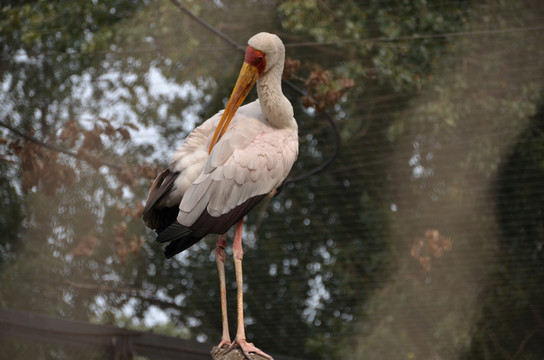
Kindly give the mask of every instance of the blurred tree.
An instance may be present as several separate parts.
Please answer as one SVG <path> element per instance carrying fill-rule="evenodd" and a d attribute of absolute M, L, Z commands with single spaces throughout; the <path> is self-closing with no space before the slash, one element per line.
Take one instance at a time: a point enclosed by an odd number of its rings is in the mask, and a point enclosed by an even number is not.
<path fill-rule="evenodd" d="M 495 358 L 504 356 L 517 359 L 539 359 L 544 353 L 543 339 L 544 325 L 543 315 L 544 309 L 544 290 L 541 285 L 544 280 L 543 258 L 544 222 L 542 215 L 544 203 L 544 193 L 539 181 L 544 178 L 544 107 L 541 100 L 537 113 L 532 117 L 528 127 L 519 135 L 499 166 L 498 175 L 493 188 L 496 201 L 496 214 L 498 221 L 498 244 L 496 265 L 490 273 L 490 283 L 480 297 L 483 304 L 482 317 L 473 338 L 473 343 L 468 354 L 473 358 Z"/>
<path fill-rule="evenodd" d="M 511 343 L 508 352 L 503 351 L 502 335 L 508 337 L 508 333 L 496 333 L 490 338 L 487 326 L 479 327 L 481 317 L 490 316 L 480 308 L 481 290 L 496 291 L 493 275 L 497 268 L 505 269 L 512 258 L 497 262 L 498 232 L 503 220 L 494 216 L 493 207 L 503 196 L 495 198 L 492 187 L 499 163 L 516 136 L 528 126 L 542 91 L 541 78 L 544 69 L 540 63 L 543 39 L 537 27 L 544 9 L 535 2 L 490 2 L 483 4 L 459 3 L 459 9 L 466 5 L 466 15 L 462 17 L 457 30 L 450 29 L 442 56 L 435 57 L 428 75 L 423 78 L 421 90 L 409 99 L 407 111 L 389 112 L 393 120 L 387 130 L 387 140 L 391 141 L 393 150 L 386 169 L 387 191 L 390 196 L 383 205 L 390 204 L 388 231 L 385 238 L 391 252 L 387 258 L 393 265 L 390 278 L 365 302 L 359 314 L 358 328 L 344 354 L 373 359 L 401 357 L 429 359 L 465 356 L 468 348 L 475 358 L 495 359 L 499 352 L 515 354 L 521 343 Z M 492 302 L 483 307 L 491 307 L 497 319 L 510 310 Z M 470 343 L 474 337 L 486 339 L 480 344 Z M 507 292 L 508 285 L 501 284 L 501 291 Z M 486 348 L 494 348 L 495 353 L 488 352 Z M 452 250 L 446 254 L 445 249 L 452 246 Z"/>
<path fill-rule="evenodd" d="M 12 260 L 12 255 L 17 252 L 17 248 L 21 243 L 17 241 L 24 216 L 24 206 L 21 201 L 14 186 L 10 182 L 8 167 L 3 161 L 0 165 L 1 170 L 0 181 L 0 199 L 1 203 L 0 208 L 0 252 L 3 256 L 0 256 L 0 269 Z"/>

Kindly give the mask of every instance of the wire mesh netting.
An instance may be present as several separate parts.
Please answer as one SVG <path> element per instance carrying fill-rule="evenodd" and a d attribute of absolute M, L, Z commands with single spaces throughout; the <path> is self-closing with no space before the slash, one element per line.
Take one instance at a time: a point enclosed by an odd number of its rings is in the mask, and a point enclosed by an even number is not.
<path fill-rule="evenodd" d="M 153 232 L 144 226 L 141 215 L 150 184 L 191 130 L 224 107 L 239 70 L 248 37 L 263 30 L 278 34 L 286 47 L 283 92 L 292 104 L 299 131 L 299 156 L 280 195 L 266 198 L 247 215 L 244 228 L 244 294 L 247 338 L 265 351 L 310 359 L 544 359 L 544 61 L 544 2 L 533 0 L 349 1 L 221 1 L 133 0 L 101 1 L 9 1 L 2 5 L 0 68 L 0 308 L 153 332 L 201 343 L 218 343 L 222 334 L 220 296 L 214 252 L 216 236 L 210 236 L 168 261 Z M 12 359 L 110 358 L 123 350 L 102 333 L 107 349 L 81 348 L 44 339 L 26 340 L 21 336 L 0 341 L 0 358 Z M 229 230 L 226 263 L 228 308 L 231 337 L 236 329 L 236 286 Z M 58 334 L 66 331 L 67 323 L 59 323 Z"/>

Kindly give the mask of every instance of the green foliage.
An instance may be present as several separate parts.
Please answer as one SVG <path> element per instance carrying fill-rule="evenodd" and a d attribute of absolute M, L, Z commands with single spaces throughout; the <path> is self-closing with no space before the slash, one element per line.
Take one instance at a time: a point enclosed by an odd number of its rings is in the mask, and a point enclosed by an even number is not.
<path fill-rule="evenodd" d="M 544 350 L 539 333 L 542 325 L 540 318 L 544 296 L 541 285 L 544 278 L 544 272 L 541 265 L 543 260 L 542 242 L 543 236 L 542 206 L 544 202 L 544 192 L 536 179 L 541 179 L 544 175 L 544 141 L 543 132 L 544 108 L 541 101 L 537 114 L 533 116 L 527 129 L 520 134 L 508 155 L 501 163 L 494 189 L 497 196 L 496 211 L 500 226 L 497 261 L 499 265 L 491 274 L 493 283 L 482 295 L 483 304 L 482 319 L 479 325 L 483 331 L 475 333 L 474 343 L 469 354 L 475 358 L 480 350 L 488 357 L 508 356 L 526 359 L 535 359 L 540 357 Z M 501 347 L 497 347 L 490 339 L 501 337 Z M 507 308 L 507 312 L 499 311 Z"/>

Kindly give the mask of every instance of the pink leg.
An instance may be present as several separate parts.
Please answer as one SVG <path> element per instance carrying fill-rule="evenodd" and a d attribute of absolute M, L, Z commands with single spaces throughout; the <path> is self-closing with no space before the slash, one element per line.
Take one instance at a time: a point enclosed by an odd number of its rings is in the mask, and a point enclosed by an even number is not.
<path fill-rule="evenodd" d="M 216 242 L 215 256 L 218 269 L 220 284 L 221 310 L 222 320 L 222 339 L 217 347 L 220 349 L 224 346 L 230 346 L 231 344 L 228 326 L 226 291 L 225 270 L 224 265 L 226 258 L 225 252 L 226 240 L 226 235 L 224 234 L 219 236 L 217 243 Z"/>
<path fill-rule="evenodd" d="M 253 344 L 246 341 L 243 310 L 243 285 L 242 262 L 243 257 L 242 240 L 243 220 L 240 220 L 236 226 L 235 236 L 233 244 L 233 251 L 236 275 L 237 291 L 237 308 L 238 316 L 236 340 L 232 343 L 231 347 L 237 344 L 241 349 L 245 357 L 251 360 L 249 353 L 254 353 L 262 356 L 268 359 L 273 360 L 273 358 L 256 347 Z"/>

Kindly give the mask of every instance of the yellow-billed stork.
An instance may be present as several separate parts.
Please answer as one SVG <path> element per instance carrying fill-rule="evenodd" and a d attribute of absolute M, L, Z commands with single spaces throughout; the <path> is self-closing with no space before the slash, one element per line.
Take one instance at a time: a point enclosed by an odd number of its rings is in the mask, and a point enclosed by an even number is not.
<path fill-rule="evenodd" d="M 222 339 L 218 347 L 239 345 L 246 357 L 252 352 L 271 359 L 269 355 L 246 341 L 243 315 L 242 240 L 243 218 L 262 198 L 273 196 L 286 178 L 298 154 L 298 134 L 292 106 L 282 92 L 281 83 L 286 49 L 279 37 L 273 34 L 262 32 L 249 39 L 244 62 L 235 86 L 225 109 L 212 117 L 193 130 L 172 156 L 169 167 L 157 177 L 151 186 L 143 214 L 146 225 L 158 232 L 157 241 L 168 244 L 165 249 L 165 256 L 169 258 L 185 250 L 208 234 L 219 234 L 215 254 L 219 273 L 223 330 Z M 228 329 L 224 265 L 225 259 L 226 232 L 236 223 L 233 251 L 236 272 L 238 324 L 235 340 L 231 342 Z M 240 106 L 256 82 L 259 99 L 246 105 Z"/>

